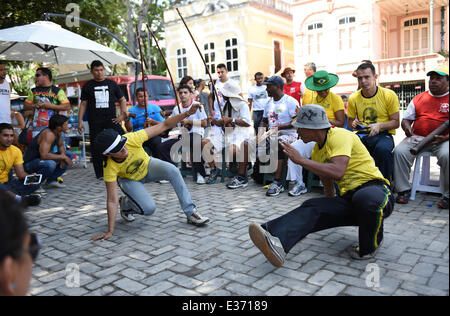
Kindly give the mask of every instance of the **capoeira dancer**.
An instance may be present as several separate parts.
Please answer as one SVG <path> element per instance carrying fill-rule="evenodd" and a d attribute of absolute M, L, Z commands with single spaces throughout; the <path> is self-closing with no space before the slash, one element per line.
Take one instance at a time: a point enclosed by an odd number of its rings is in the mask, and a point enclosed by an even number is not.
<path fill-rule="evenodd" d="M 251 240 L 274 266 L 279 267 L 283 265 L 287 253 L 301 240 L 311 233 L 340 226 L 359 226 L 359 246 L 350 247 L 350 256 L 355 259 L 372 259 L 383 242 L 383 221 L 391 214 L 394 204 L 393 196 L 389 187 L 389 181 L 385 179 L 377 167 L 369 153 L 356 134 L 344 129 L 331 127 L 324 108 L 318 105 L 305 105 L 300 108 L 297 119 L 293 124 L 298 130 L 302 139 L 306 142 L 314 141 L 316 144 L 311 155 L 311 160 L 303 157 L 290 144 L 282 143 L 285 153 L 293 162 L 300 164 L 320 177 L 323 184 L 326 197 L 307 200 L 298 208 L 280 217 L 260 225 L 255 223 L 250 224 L 249 233 Z M 335 197 L 334 181 L 338 186 L 341 196 Z"/>
<path fill-rule="evenodd" d="M 210 220 L 206 217 L 201 216 L 192 200 L 189 192 L 178 168 L 172 164 L 158 159 L 149 157 L 141 145 L 151 138 L 173 128 L 180 122 L 192 115 L 202 107 L 198 104 L 194 104 L 188 111 L 170 118 L 158 124 L 133 133 L 129 133 L 121 136 L 114 130 L 108 129 L 102 132 L 96 137 L 94 145 L 96 150 L 103 154 L 104 158 L 103 170 L 107 193 L 108 232 L 94 237 L 90 240 L 107 240 L 113 236 L 116 218 L 119 206 L 122 218 L 129 222 L 135 220 L 133 214 L 148 215 L 153 214 L 156 208 L 155 202 L 145 188 L 144 183 L 166 180 L 170 181 L 178 197 L 182 209 L 187 217 L 187 223 L 201 227 Z M 126 196 L 119 198 L 117 192 L 118 184 Z"/>

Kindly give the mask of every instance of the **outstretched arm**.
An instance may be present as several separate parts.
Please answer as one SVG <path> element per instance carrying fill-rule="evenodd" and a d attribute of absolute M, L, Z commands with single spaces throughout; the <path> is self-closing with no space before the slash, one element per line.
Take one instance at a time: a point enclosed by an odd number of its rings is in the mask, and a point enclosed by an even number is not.
<path fill-rule="evenodd" d="M 115 222 L 116 220 L 119 204 L 117 189 L 117 182 L 115 181 L 113 182 L 106 182 L 107 194 L 107 202 L 108 224 L 108 232 L 100 235 L 95 236 L 90 239 L 91 241 L 102 240 L 106 240 L 112 237 L 114 233 Z"/>

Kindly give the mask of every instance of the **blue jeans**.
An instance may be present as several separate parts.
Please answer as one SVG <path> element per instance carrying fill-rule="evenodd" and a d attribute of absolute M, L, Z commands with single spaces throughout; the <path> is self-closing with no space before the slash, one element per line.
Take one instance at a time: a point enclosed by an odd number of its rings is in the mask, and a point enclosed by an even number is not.
<path fill-rule="evenodd" d="M 42 160 L 38 158 L 24 164 L 24 168 L 26 172 L 30 174 L 33 173 L 42 174 L 42 184 L 46 179 L 48 184 L 57 181 L 57 178 L 63 175 L 69 166 L 66 163 L 64 168 L 61 168 L 59 161 L 51 160 Z M 66 156 L 72 159 L 74 154 L 66 150 Z"/>
<path fill-rule="evenodd" d="M 394 160 L 393 159 L 394 140 L 391 134 L 387 132 L 380 132 L 379 134 L 372 137 L 365 137 L 361 139 L 363 143 L 373 158 L 375 162 L 375 164 L 379 169 L 383 175 L 384 178 L 391 181 L 392 177 Z"/>
<path fill-rule="evenodd" d="M 35 191 L 41 186 L 39 185 L 24 185 L 24 180 L 14 179 L 4 183 L 0 183 L 0 191 L 10 191 L 18 195 L 19 195 L 23 196 L 32 194 Z"/>
<path fill-rule="evenodd" d="M 196 207 L 192 200 L 189 192 L 178 168 L 172 164 L 155 158 L 151 158 L 149 163 L 147 176 L 140 181 L 136 181 L 124 178 L 118 178 L 118 182 L 119 186 L 126 196 L 121 204 L 125 210 L 132 210 L 141 215 L 152 215 L 156 209 L 156 205 L 153 199 L 144 186 L 145 183 L 153 182 L 161 180 L 168 180 L 172 185 L 176 193 L 182 209 L 187 216 L 192 216 Z"/>
<path fill-rule="evenodd" d="M 253 118 L 255 134 L 256 136 L 258 133 L 258 129 L 260 124 L 263 119 L 264 110 L 259 110 L 255 111 L 254 109 L 253 114 Z"/>

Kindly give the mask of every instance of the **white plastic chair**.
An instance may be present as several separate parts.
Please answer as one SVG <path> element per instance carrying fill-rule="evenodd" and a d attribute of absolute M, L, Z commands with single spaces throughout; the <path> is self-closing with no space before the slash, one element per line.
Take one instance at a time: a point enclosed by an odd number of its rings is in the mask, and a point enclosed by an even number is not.
<path fill-rule="evenodd" d="M 417 155 L 414 171 L 413 180 L 410 199 L 415 201 L 416 191 L 426 192 L 437 193 L 442 193 L 440 186 L 440 181 L 435 181 L 430 179 L 430 158 L 433 154 L 430 152 L 422 152 Z"/>

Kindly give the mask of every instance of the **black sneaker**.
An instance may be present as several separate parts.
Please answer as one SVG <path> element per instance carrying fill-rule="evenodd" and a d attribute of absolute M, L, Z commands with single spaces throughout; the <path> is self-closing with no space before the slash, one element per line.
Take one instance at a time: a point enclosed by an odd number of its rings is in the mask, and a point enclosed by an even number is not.
<path fill-rule="evenodd" d="M 411 195 L 411 191 L 409 190 L 407 191 L 399 192 L 396 199 L 396 203 L 401 204 L 408 204 Z"/>
<path fill-rule="evenodd" d="M 211 168 L 210 174 L 206 180 L 206 184 L 214 184 L 216 181 L 220 173 L 218 168 L 216 167 L 212 169 Z"/>
<path fill-rule="evenodd" d="M 443 197 L 438 203 L 438 207 L 441 209 L 449 209 L 449 198 L 447 197 Z"/>
<path fill-rule="evenodd" d="M 133 210 L 124 210 L 124 209 L 123 205 L 125 196 L 123 196 L 119 198 L 119 202 L 120 214 L 123 219 L 127 222 L 132 222 L 136 219 L 135 218 L 133 215 Z"/>
<path fill-rule="evenodd" d="M 38 206 L 41 202 L 41 197 L 40 195 L 32 194 L 34 195 L 30 195 L 22 196 L 22 200 L 21 204 L 25 207 L 32 206 Z"/>

